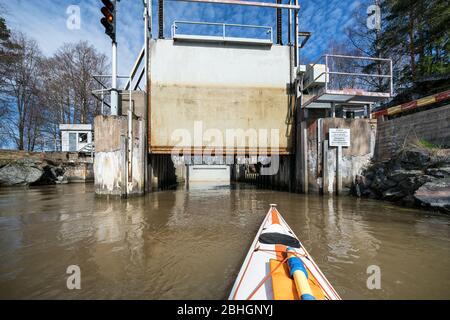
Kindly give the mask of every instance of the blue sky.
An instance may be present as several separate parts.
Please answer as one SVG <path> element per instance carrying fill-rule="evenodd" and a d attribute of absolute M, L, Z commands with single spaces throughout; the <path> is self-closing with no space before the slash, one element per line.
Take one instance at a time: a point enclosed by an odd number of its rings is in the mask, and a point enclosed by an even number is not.
<path fill-rule="evenodd" d="M 21 31 L 38 41 L 45 55 L 50 55 L 65 42 L 73 42 L 81 40 L 86 40 L 95 45 L 98 50 L 110 56 L 110 42 L 99 21 L 101 17 L 100 9 L 102 5 L 101 0 L 0 0 L 0 4 L 6 12 L 2 14 L 6 19 L 8 26 L 13 29 Z M 334 39 L 341 40 L 345 39 L 344 30 L 348 24 L 352 23 L 351 16 L 353 9 L 365 0 L 305 0 L 300 2 L 301 7 L 300 16 L 300 30 L 313 32 L 313 36 L 301 53 L 305 60 L 310 60 L 326 52 L 329 42 Z M 207 4 L 166 1 L 165 12 L 165 36 L 170 38 L 170 26 L 174 19 L 179 20 L 217 22 L 271 26 L 275 29 L 275 9 L 213 4 Z M 118 6 L 119 10 L 118 17 L 119 73 L 128 74 L 137 54 L 143 46 L 142 0 L 121 0 Z M 69 5 L 78 5 L 80 9 L 81 23 L 79 30 L 69 30 L 66 26 L 66 22 L 69 16 L 66 12 Z M 153 36 L 157 36 L 157 22 L 156 15 L 157 1 L 153 0 Z M 267 2 L 275 0 L 264 0 Z"/>

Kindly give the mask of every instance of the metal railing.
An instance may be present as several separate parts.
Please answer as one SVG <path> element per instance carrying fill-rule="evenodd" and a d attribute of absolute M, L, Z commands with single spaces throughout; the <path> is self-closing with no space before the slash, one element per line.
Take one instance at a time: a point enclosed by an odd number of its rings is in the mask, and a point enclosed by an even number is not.
<path fill-rule="evenodd" d="M 317 76 L 306 85 L 302 90 L 308 90 L 320 78 L 325 76 L 324 87 L 325 93 L 329 90 L 341 90 L 343 86 L 352 86 L 352 89 L 367 89 L 366 92 L 373 92 L 374 88 L 380 92 L 382 87 L 388 90 L 382 92 L 393 96 L 393 81 L 392 60 L 390 59 L 343 55 L 335 54 L 327 54 L 320 57 L 313 64 L 307 65 L 306 72 L 310 69 L 317 65 L 324 65 L 324 71 Z M 369 73 L 375 69 L 376 73 Z M 336 60 L 341 60 L 340 62 Z M 388 81 L 383 81 L 385 79 Z"/>
<path fill-rule="evenodd" d="M 90 154 L 92 158 L 94 155 L 95 150 L 95 146 L 93 142 L 92 142 L 85 145 L 76 152 L 81 153 Z"/>
<path fill-rule="evenodd" d="M 98 99 L 101 103 L 101 114 L 104 115 L 106 114 L 105 110 L 105 106 L 111 108 L 110 104 L 106 101 L 108 96 L 109 98 L 113 89 L 107 86 L 107 85 L 103 79 L 108 79 L 113 77 L 110 75 L 93 75 L 93 79 L 101 86 L 101 89 L 96 89 L 92 90 L 92 93 L 96 99 Z M 120 95 L 124 95 L 125 91 L 129 96 L 129 108 L 132 109 L 132 98 L 131 100 L 133 88 L 130 84 L 132 80 L 132 76 L 124 76 L 118 75 L 117 78 L 119 79 L 126 80 L 126 90 L 118 90 Z"/>
<path fill-rule="evenodd" d="M 172 38 L 176 38 L 177 36 L 181 36 L 214 37 L 220 38 L 224 40 L 236 38 L 264 40 L 268 42 L 273 43 L 273 34 L 272 27 L 268 26 L 253 25 L 237 24 L 224 23 L 206 22 L 184 21 L 174 21 L 172 25 Z M 221 27 L 221 31 L 220 34 L 215 33 L 205 35 L 195 34 L 177 33 L 177 31 L 181 25 L 206 26 L 212 26 Z M 229 33 L 227 33 L 227 28 L 240 28 L 257 29 L 266 30 L 264 34 L 269 35 L 268 39 L 261 38 L 239 37 L 229 36 Z"/>

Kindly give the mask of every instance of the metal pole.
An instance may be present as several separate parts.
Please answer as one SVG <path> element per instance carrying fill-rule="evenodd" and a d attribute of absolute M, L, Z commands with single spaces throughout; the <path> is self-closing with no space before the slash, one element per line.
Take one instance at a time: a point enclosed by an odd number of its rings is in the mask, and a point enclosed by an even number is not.
<path fill-rule="evenodd" d="M 326 138 L 323 142 L 323 147 L 322 154 L 323 158 L 322 161 L 323 165 L 322 170 L 322 184 L 323 194 L 328 194 L 329 192 L 329 179 L 328 174 L 329 176 L 328 163 L 328 143 L 329 143 L 327 139 Z"/>
<path fill-rule="evenodd" d="M 294 12 L 295 28 L 295 34 L 294 38 L 295 48 L 295 67 L 298 67 L 299 63 L 298 48 L 298 40 L 299 26 L 299 22 L 298 15 L 299 11 L 297 8 Z M 298 0 L 295 0 L 295 6 L 298 7 Z"/>
<path fill-rule="evenodd" d="M 328 88 L 328 83 L 329 79 L 328 72 L 329 74 L 328 65 L 328 55 L 325 55 L 325 92 L 327 92 Z"/>
<path fill-rule="evenodd" d="M 148 160 L 149 152 L 148 142 L 149 130 L 149 120 L 150 98 L 150 91 L 149 56 L 149 42 L 151 38 L 152 34 L 152 5 L 151 0 L 144 0 L 145 9 L 144 10 L 144 59 L 145 59 L 144 63 L 146 82 L 145 99 L 144 122 L 143 146 L 144 158 L 144 189 L 147 193 L 151 191 L 151 167 L 149 168 Z"/>
<path fill-rule="evenodd" d="M 337 147 L 337 151 L 336 158 L 337 156 L 336 171 L 336 177 L 337 183 L 336 194 L 338 195 L 342 193 L 342 174 L 341 169 L 342 171 L 341 165 L 342 151 L 342 147 L 340 146 Z"/>
<path fill-rule="evenodd" d="M 158 33 L 158 38 L 160 39 L 164 39 L 164 0 L 158 0 L 158 22 L 159 26 Z M 148 0 L 150 1 L 152 0 Z"/>
<path fill-rule="evenodd" d="M 301 124 L 302 132 L 302 157 L 303 177 L 303 192 L 307 194 L 309 191 L 309 187 L 308 166 L 308 139 L 307 135 L 308 133 L 306 125 L 306 121 L 302 121 L 302 126 Z"/>
<path fill-rule="evenodd" d="M 111 115 L 118 115 L 118 101 L 117 80 L 117 46 L 116 42 L 112 42 L 112 76 L 111 97 Z"/>
<path fill-rule="evenodd" d="M 288 11 L 288 45 L 291 46 L 292 42 L 291 36 L 292 28 L 292 13 L 290 8 Z M 292 4 L 292 0 L 290 0 L 289 3 L 290 4 Z"/>
<path fill-rule="evenodd" d="M 282 4 L 272 3 L 268 2 L 246 1 L 248 0 L 242 1 L 244 0 L 170 0 L 168 1 L 185 2 L 197 2 L 215 4 L 219 4 L 242 5 L 246 6 L 269 7 L 273 8 L 290 9 L 295 9 L 297 10 L 301 8 L 298 4 L 298 0 L 296 1 L 296 5 Z"/>
<path fill-rule="evenodd" d="M 277 39 L 277 44 L 282 45 L 282 10 L 279 8 L 277 8 L 276 11 L 276 21 Z M 277 4 L 281 4 L 281 0 L 277 0 L 276 2 Z"/>
<path fill-rule="evenodd" d="M 101 97 L 101 115 L 104 115 L 104 93 L 102 90 Z"/>
<path fill-rule="evenodd" d="M 112 75 L 111 98 L 111 115 L 118 115 L 118 102 L 117 79 L 117 43 L 115 39 L 112 42 Z M 116 26 L 117 14 L 117 2 L 118 1 L 114 0 L 115 19 L 114 20 L 114 32 L 117 32 Z"/>
<path fill-rule="evenodd" d="M 128 117 L 128 169 L 128 173 L 127 177 L 128 177 L 127 189 L 127 193 L 129 193 L 130 189 L 130 182 L 132 182 L 133 168 L 132 169 L 133 163 L 133 120 L 132 99 L 132 92 L 131 87 L 130 85 L 129 92 L 129 96 Z M 131 82 L 131 76 L 130 78 L 130 84 Z"/>
<path fill-rule="evenodd" d="M 390 77 L 391 75 L 390 80 L 390 93 L 392 97 L 393 95 L 393 64 L 391 59 L 390 62 Z"/>

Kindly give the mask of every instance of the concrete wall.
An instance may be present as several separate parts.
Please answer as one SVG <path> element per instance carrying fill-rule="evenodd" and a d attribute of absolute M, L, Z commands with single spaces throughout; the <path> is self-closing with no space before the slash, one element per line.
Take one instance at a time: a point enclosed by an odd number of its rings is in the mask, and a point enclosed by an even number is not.
<path fill-rule="evenodd" d="M 450 148 L 450 105 L 441 107 L 403 116 L 389 120 L 384 120 L 380 118 L 378 121 L 377 138 L 375 156 L 375 160 L 385 160 L 389 159 L 399 150 L 404 147 L 407 143 L 419 140 L 424 140 L 438 146 Z"/>
<path fill-rule="evenodd" d="M 131 90 L 131 104 L 133 112 L 136 116 L 143 118 L 145 117 L 145 91 L 135 91 Z M 122 90 L 120 93 L 120 97 L 119 101 L 121 114 L 125 117 L 127 114 L 130 103 L 130 91 L 126 90 Z"/>
<path fill-rule="evenodd" d="M 340 172 L 342 179 L 343 193 L 348 192 L 352 185 L 355 178 L 370 161 L 373 155 L 375 146 L 376 126 L 372 120 L 368 119 L 323 118 L 303 121 L 300 126 L 306 130 L 299 130 L 299 138 L 298 157 L 296 157 L 296 191 L 301 192 L 306 190 L 310 193 L 335 193 L 337 184 L 337 147 L 329 147 L 329 128 L 349 128 L 351 137 L 351 146 L 347 148 L 343 148 Z M 306 161 L 304 161 L 304 152 L 305 148 L 300 142 L 306 138 Z M 304 166 L 306 169 L 306 179 L 307 187 L 303 186 L 305 177 Z"/>
<path fill-rule="evenodd" d="M 144 136 L 142 118 L 133 119 L 133 130 L 132 167 L 128 163 L 127 140 L 127 117 L 123 116 L 100 116 L 96 117 L 94 123 L 96 142 L 94 166 L 95 184 L 95 190 L 96 194 L 111 195 L 121 195 L 121 196 L 144 193 L 144 167 L 145 169 L 143 144 Z"/>
<path fill-rule="evenodd" d="M 151 44 L 151 95 L 150 144 L 153 153 L 168 152 L 177 143 L 170 138 L 176 129 L 186 129 L 193 138 L 194 121 L 203 121 L 203 131 L 210 129 L 219 129 L 225 139 L 225 129 L 279 129 L 280 150 L 286 153 L 290 147 L 289 100 L 287 89 L 290 80 L 289 59 L 289 46 L 272 46 L 271 48 L 236 46 L 221 44 L 187 44 L 175 43 L 171 40 L 153 40 Z"/>
<path fill-rule="evenodd" d="M 93 164 L 91 163 L 80 163 L 74 164 L 76 163 L 72 164 L 67 164 L 65 167 L 64 177 L 67 178 L 68 182 L 72 183 L 81 182 L 90 182 L 94 181 L 94 173 Z"/>

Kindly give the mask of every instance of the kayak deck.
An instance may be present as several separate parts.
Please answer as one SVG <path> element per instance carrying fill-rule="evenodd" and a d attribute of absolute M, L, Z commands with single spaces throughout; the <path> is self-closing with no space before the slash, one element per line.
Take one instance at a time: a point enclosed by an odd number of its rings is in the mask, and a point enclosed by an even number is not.
<path fill-rule="evenodd" d="M 275 205 L 272 205 L 264 220 L 253 242 L 241 268 L 230 294 L 229 299 L 234 300 L 284 300 L 299 299 L 299 295 L 296 289 L 294 281 L 289 275 L 286 252 L 288 248 L 304 263 L 308 276 L 308 281 L 314 296 L 318 300 L 322 299 L 329 300 L 340 300 L 339 296 L 320 270 L 304 247 L 277 210 Z"/>

